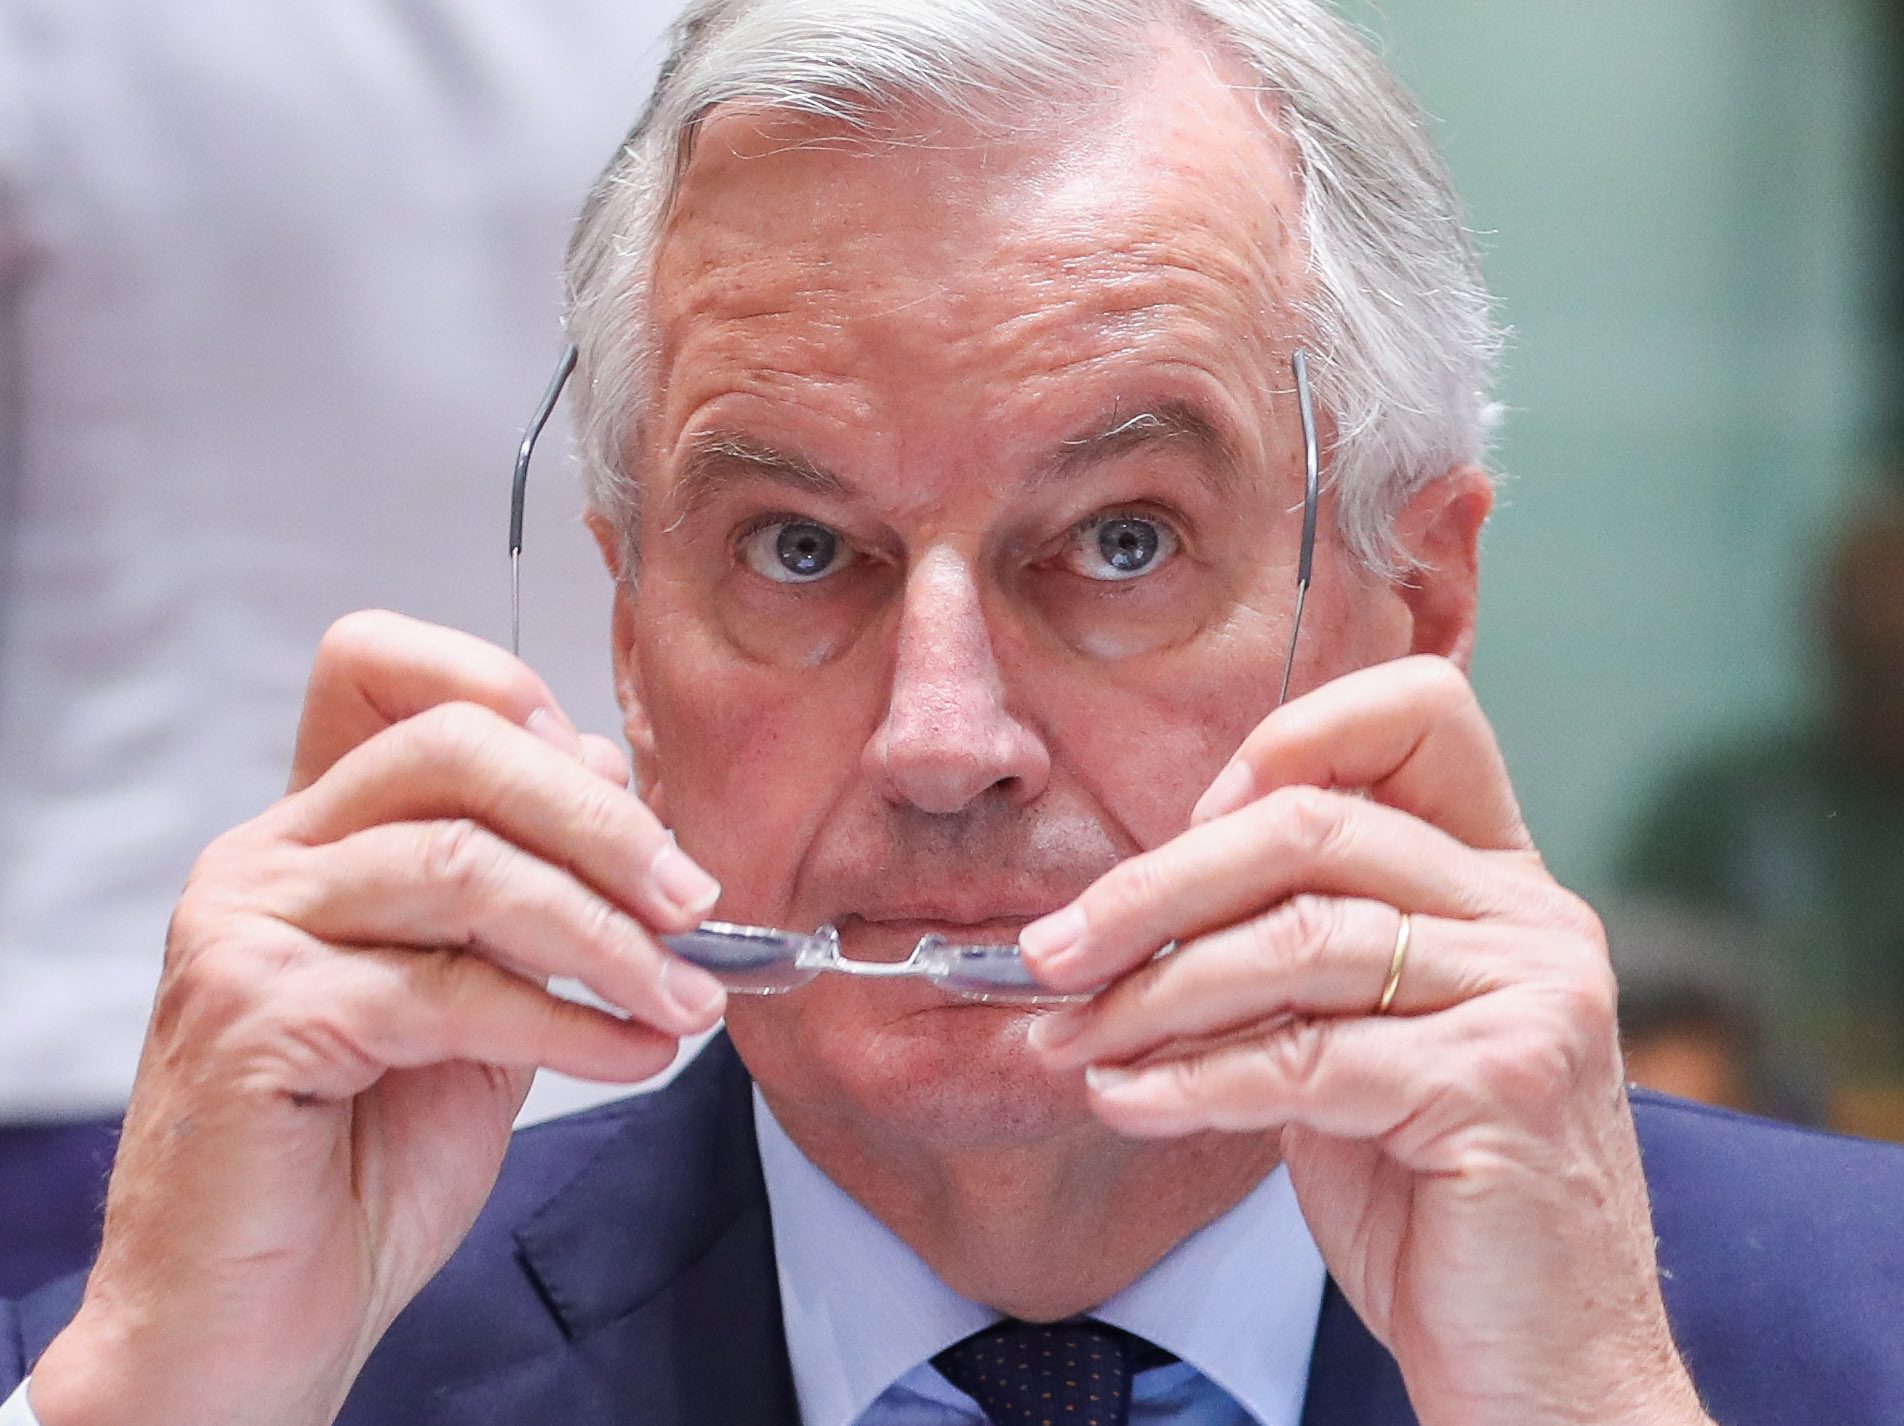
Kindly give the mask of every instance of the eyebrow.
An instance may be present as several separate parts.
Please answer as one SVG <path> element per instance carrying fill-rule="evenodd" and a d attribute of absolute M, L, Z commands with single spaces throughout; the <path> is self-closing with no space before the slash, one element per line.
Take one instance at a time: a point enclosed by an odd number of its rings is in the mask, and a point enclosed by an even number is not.
<path fill-rule="evenodd" d="M 1193 404 L 1179 400 L 1164 400 L 1126 414 L 1114 406 L 1108 418 L 1063 441 L 1039 463 L 1030 482 L 1035 489 L 1150 447 L 1181 441 L 1195 447 L 1202 458 L 1198 466 L 1205 484 L 1218 496 L 1232 492 L 1238 483 L 1238 462 L 1231 440 Z M 673 496 L 676 523 L 687 518 L 737 483 L 759 481 L 808 494 L 847 500 L 861 493 L 851 482 L 799 452 L 783 450 L 739 430 L 719 429 L 694 435 Z"/>
<path fill-rule="evenodd" d="M 854 488 L 843 478 L 801 454 L 783 451 L 745 434 L 727 429 L 695 434 L 674 493 L 678 520 L 687 518 L 737 481 L 756 480 L 791 488 L 808 494 L 839 498 L 854 495 Z"/>
<path fill-rule="evenodd" d="M 1037 485 L 1076 474 L 1090 466 L 1107 462 L 1152 446 L 1183 442 L 1196 448 L 1204 481 L 1218 496 L 1232 491 L 1237 484 L 1238 456 L 1229 438 L 1193 404 L 1180 400 L 1166 400 L 1125 415 L 1114 406 L 1110 417 L 1095 428 L 1063 441 L 1035 478 Z"/>

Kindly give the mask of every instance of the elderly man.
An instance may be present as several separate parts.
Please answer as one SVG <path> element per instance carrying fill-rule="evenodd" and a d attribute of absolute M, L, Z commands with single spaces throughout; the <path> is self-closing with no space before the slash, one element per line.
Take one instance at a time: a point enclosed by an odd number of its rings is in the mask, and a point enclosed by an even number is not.
<path fill-rule="evenodd" d="M 206 853 L 180 906 L 98 1260 L 79 1304 L 29 1300 L 5 1324 L 0 1369 L 34 1373 L 8 1410 L 50 1426 L 169 1422 L 962 1423 L 1675 1423 L 1721 1420 L 1899 1420 L 1897 1156 L 1654 1102 L 1636 1119 L 1621 1082 L 1609 971 L 1595 917 L 1545 874 L 1460 667 L 1472 644 L 1492 326 L 1456 205 L 1414 111 L 1345 28 L 1307 0 L 705 0 L 688 14 L 651 110 L 593 194 L 572 250 L 572 319 L 596 530 L 616 579 L 615 662 L 638 796 L 614 750 L 575 733 L 527 667 L 487 645 L 381 615 L 346 622 L 319 652 L 289 798 Z M 725 921 L 839 930 L 838 955 L 891 968 L 926 935 L 991 948 L 1012 943 L 1064 1008 L 965 999 L 928 980 L 824 973 L 784 996 L 728 996 L 691 928 L 717 904 Z M 670 1090 L 507 1141 L 532 1066 L 634 1081 L 725 1013 L 728 1032 Z M 1276 706 L 1297 612 L 1305 461 L 1297 352 L 1312 368 L 1328 478 L 1289 703 Z M 545 994 L 553 975 L 584 979 L 619 1015 Z M 1660 1200 L 1657 1254 L 1640 1141 Z"/>

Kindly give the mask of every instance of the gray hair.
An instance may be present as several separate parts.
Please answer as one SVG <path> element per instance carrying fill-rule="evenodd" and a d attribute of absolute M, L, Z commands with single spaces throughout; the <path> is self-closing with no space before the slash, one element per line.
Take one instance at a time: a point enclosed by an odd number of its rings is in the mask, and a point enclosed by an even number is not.
<path fill-rule="evenodd" d="M 1263 109 L 1285 132 L 1296 154 L 1309 281 L 1297 315 L 1312 353 L 1316 398 L 1334 426 L 1328 468 L 1341 538 L 1369 567 L 1393 574 L 1400 566 L 1391 520 L 1412 493 L 1457 464 L 1481 464 L 1499 411 L 1490 394 L 1502 339 L 1462 207 L 1418 107 L 1351 26 L 1315 0 L 693 0 L 672 30 L 672 47 L 648 107 L 589 196 L 568 251 L 569 333 L 581 352 L 576 424 L 591 506 L 624 533 L 624 570 L 632 572 L 639 491 L 632 468 L 634 439 L 653 386 L 651 279 L 661 232 L 703 121 L 718 107 L 737 102 L 834 120 L 865 131 L 903 105 L 917 105 L 978 124 L 1000 112 L 1000 101 L 1041 102 L 1076 96 L 1145 53 L 1144 32 L 1164 20 L 1213 37 L 1257 76 Z"/>

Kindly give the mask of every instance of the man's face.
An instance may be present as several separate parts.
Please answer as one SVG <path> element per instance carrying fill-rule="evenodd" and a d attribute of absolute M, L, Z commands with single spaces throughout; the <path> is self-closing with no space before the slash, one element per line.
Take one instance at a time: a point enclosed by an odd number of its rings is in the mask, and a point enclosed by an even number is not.
<path fill-rule="evenodd" d="M 1274 702 L 1292 617 L 1300 523 L 1301 438 L 1289 367 L 1299 275 L 1295 187 L 1279 140 L 1209 62 L 1178 45 L 1121 100 L 1072 130 L 1004 146 L 946 127 L 928 140 L 877 147 L 783 115 L 718 114 L 701 136 L 658 260 L 658 395 L 643 440 L 639 592 L 617 612 L 623 692 L 652 732 L 656 803 L 686 849 L 724 881 L 723 918 L 803 929 L 834 922 L 850 956 L 898 960 L 929 930 L 959 941 L 1005 942 L 1123 858 L 1179 834 L 1199 793 Z M 1078 1082 L 1049 1080 L 1024 1044 L 1027 1011 L 958 1002 L 923 984 L 827 977 L 787 997 L 731 1000 L 732 1037 L 776 1106 L 951 1143 L 1045 1136 L 1086 1116 Z M 1409 650 L 1412 626 L 1401 597 L 1358 573 L 1336 544 L 1325 508 L 1316 593 L 1305 621 L 1297 684 Z"/>

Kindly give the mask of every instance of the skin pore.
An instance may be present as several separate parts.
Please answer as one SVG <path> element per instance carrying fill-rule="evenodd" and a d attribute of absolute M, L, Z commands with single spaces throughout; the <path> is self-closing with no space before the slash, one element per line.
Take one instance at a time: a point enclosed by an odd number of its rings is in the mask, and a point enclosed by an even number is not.
<path fill-rule="evenodd" d="M 1085 126 L 1006 141 L 928 120 L 881 144 L 782 114 L 721 111 L 703 129 L 657 260 L 657 397 L 645 425 L 640 580 L 617 596 L 616 666 L 645 796 L 725 890 L 715 916 L 786 927 L 838 924 L 850 956 L 898 959 L 925 932 L 1004 943 L 1121 860 L 1181 833 L 1200 794 L 1273 703 L 1292 616 L 1301 443 L 1288 366 L 1301 261 L 1290 157 L 1240 80 L 1182 36 L 1160 31 L 1157 57 Z M 957 1002 L 922 984 L 826 978 L 791 996 L 731 1001 L 728 1029 L 781 1123 L 814 1162 L 904 1238 L 955 1289 L 1021 1317 L 1058 1318 L 1103 1300 L 1248 1191 L 1276 1162 L 1276 1135 L 1120 1139 L 1089 1114 L 1079 1073 L 1051 1074 L 1024 1041 L 1033 1012 Z M 1485 481 L 1464 470 L 1432 486 L 1403 513 L 1398 532 L 1424 568 L 1407 584 L 1369 578 L 1339 546 L 1327 506 L 1295 686 L 1412 651 L 1466 656 Z"/>

